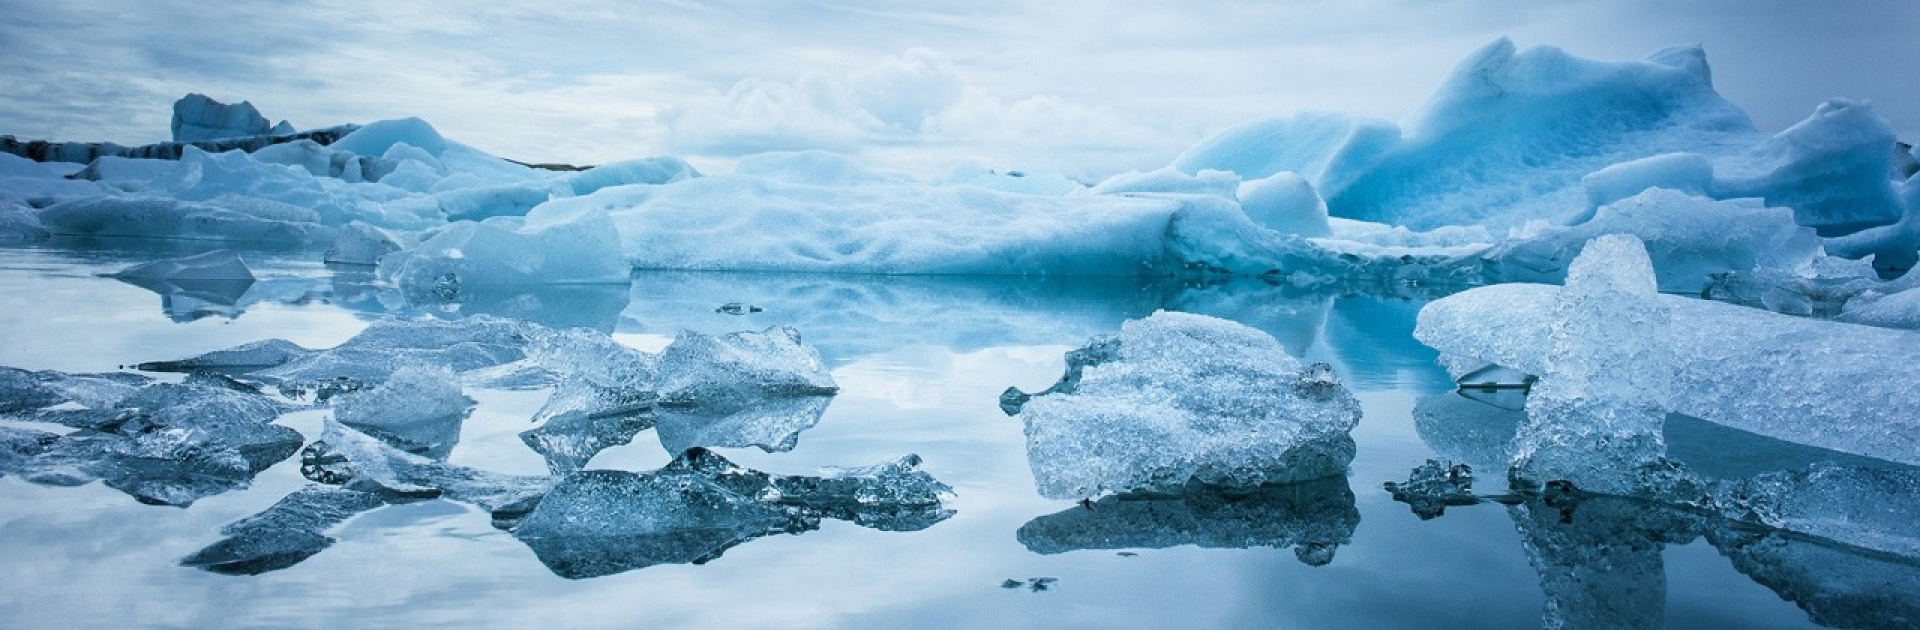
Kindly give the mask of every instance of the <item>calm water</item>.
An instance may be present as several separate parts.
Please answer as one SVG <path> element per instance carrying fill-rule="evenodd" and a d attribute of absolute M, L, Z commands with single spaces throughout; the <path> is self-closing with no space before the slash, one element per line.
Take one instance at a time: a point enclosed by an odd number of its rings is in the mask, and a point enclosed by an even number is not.
<path fill-rule="evenodd" d="M 638 273 L 631 287 L 587 287 L 499 297 L 456 307 L 414 308 L 371 286 L 365 270 L 324 268 L 310 252 L 246 252 L 260 280 L 243 292 L 171 296 L 97 276 L 155 256 L 189 254 L 204 246 L 73 242 L 59 247 L 0 249 L 0 366 L 104 372 L 139 361 L 174 358 L 272 337 L 328 348 L 380 317 L 450 317 L 489 313 L 607 331 L 628 345 L 657 350 L 680 328 L 717 332 L 790 324 L 823 353 L 843 391 L 791 453 L 728 448 L 724 456 L 769 473 L 809 473 L 827 465 L 864 465 L 918 452 L 927 471 L 955 488 L 954 516 L 920 532 L 884 532 L 830 520 L 819 531 L 755 539 L 701 565 L 663 565 L 578 581 L 558 577 L 478 508 L 437 499 L 363 513 L 330 534 L 341 542 L 296 566 L 255 576 L 220 575 L 177 565 L 179 559 L 219 539 L 219 527 L 265 508 L 305 483 L 294 457 L 260 474 L 249 489 L 206 498 L 185 509 L 143 505 L 103 485 L 46 487 L 0 478 L 0 625 L 19 627 L 841 627 L 1094 628 L 1117 627 L 1528 628 L 1555 614 L 1579 625 L 1645 624 L 1700 628 L 1893 627 L 1889 611 L 1918 609 L 1920 567 L 1806 543 L 1745 545 L 1696 531 L 1658 508 L 1627 504 L 1586 507 L 1569 522 L 1529 506 L 1471 505 L 1424 522 L 1379 488 L 1431 456 L 1497 464 L 1514 416 L 1452 395 L 1451 381 L 1410 333 L 1425 296 L 1285 291 L 1257 284 L 1189 288 L 1100 281 Z M 1177 501 L 1082 506 L 1038 497 L 1026 462 L 1020 421 L 1002 414 L 996 398 L 1007 386 L 1042 389 L 1061 374 L 1063 351 L 1163 307 L 1226 317 L 1268 331 L 1305 359 L 1331 362 L 1365 407 L 1350 475 L 1223 507 Z M 480 403 L 450 461 L 505 473 L 544 474 L 543 462 L 517 439 L 546 392 L 468 390 Z M 1676 417 L 1668 428 L 1674 454 L 1707 475 L 1739 476 L 1833 456 Z M 601 455 L 589 467 L 645 471 L 669 460 L 650 431 Z M 326 411 L 302 411 L 281 420 L 312 439 Z M 1302 535 L 1345 539 L 1331 555 L 1291 548 Z M 765 307 L 750 316 L 716 313 L 728 301 Z M 1497 471 L 1479 466 L 1482 491 L 1500 490 Z M 1845 577 L 1865 566 L 1867 584 Z"/>

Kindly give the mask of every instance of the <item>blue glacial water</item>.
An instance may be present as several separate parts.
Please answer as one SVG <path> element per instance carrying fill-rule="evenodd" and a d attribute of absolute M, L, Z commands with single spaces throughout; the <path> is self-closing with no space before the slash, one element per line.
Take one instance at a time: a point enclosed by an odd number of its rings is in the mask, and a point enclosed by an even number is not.
<path fill-rule="evenodd" d="M 696 564 L 663 564 L 584 579 L 563 578 L 472 505 L 434 499 L 372 509 L 327 532 L 339 542 L 289 567 L 253 575 L 222 575 L 178 563 L 221 537 L 219 530 L 306 485 L 296 455 L 265 470 L 247 488 L 204 498 L 186 508 L 146 505 L 99 483 L 64 488 L 0 477 L 0 625 L 12 627 L 699 628 L 1530 628 L 1535 626 L 1713 628 L 1914 627 L 1920 599 L 1920 564 L 1817 541 L 1717 529 L 1669 508 L 1620 500 L 1591 502 L 1567 513 L 1541 504 L 1461 506 L 1424 521 L 1380 488 L 1436 455 L 1476 464 L 1483 493 L 1503 489 L 1497 466 L 1517 415 L 1463 399 L 1411 331 L 1420 305 L 1435 296 L 1364 288 L 1310 293 L 1253 283 L 1191 287 L 1126 281 L 637 272 L 630 286 L 569 287 L 479 298 L 462 304 L 413 306 L 373 285 L 367 268 L 323 267 L 312 252 L 242 252 L 259 280 L 229 290 L 154 290 L 95 275 L 154 258 L 199 252 L 204 245 L 98 242 L 0 250 L 0 366 L 96 373 L 280 336 L 308 347 L 332 347 L 380 317 L 453 318 L 484 313 L 602 331 L 631 346 L 656 351 L 680 329 L 719 332 L 791 325 L 822 353 L 842 391 L 790 453 L 723 448 L 724 457 L 757 470 L 793 475 L 920 454 L 926 471 L 955 489 L 951 517 L 920 531 L 888 532 L 830 519 L 815 531 L 755 538 Z M 1009 385 L 1037 391 L 1060 377 L 1063 352 L 1160 308 L 1229 318 L 1269 332 L 1302 358 L 1330 363 L 1364 406 L 1349 475 L 1248 495 L 1079 503 L 1039 498 L 1027 465 L 1020 421 L 1001 412 L 997 398 Z M 1845 457 L 1676 417 L 1667 426 L 1672 454 L 1705 476 L 1731 478 Z M 545 474 L 544 462 L 518 439 L 547 392 L 467 389 L 479 404 L 449 462 L 507 474 Z M 651 431 L 594 458 L 589 467 L 647 472 L 671 460 Z M 303 409 L 279 420 L 313 440 L 327 411 Z M 761 312 L 718 313 L 727 302 L 761 307 Z"/>

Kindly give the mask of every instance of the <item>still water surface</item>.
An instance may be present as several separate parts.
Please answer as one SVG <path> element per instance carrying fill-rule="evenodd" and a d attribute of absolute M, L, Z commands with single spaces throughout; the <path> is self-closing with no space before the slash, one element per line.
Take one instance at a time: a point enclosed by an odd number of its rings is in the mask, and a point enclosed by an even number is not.
<path fill-rule="evenodd" d="M 790 453 L 727 448 L 723 455 L 752 469 L 791 474 L 920 454 L 926 471 L 955 488 L 954 516 L 920 532 L 883 532 L 829 519 L 819 531 L 754 539 L 700 565 L 661 565 L 578 581 L 558 576 L 476 507 L 438 500 L 382 507 L 329 533 L 340 542 L 296 566 L 255 576 L 220 575 L 178 565 L 178 560 L 217 540 L 220 526 L 260 511 L 304 484 L 294 457 L 261 473 L 247 489 L 206 498 L 186 508 L 147 506 L 105 486 L 46 487 L 0 478 L 0 618 L 10 627 L 194 627 L 1107 628 L 1111 627 L 1528 628 L 1560 616 L 1577 625 L 1663 624 L 1671 628 L 1818 628 L 1804 602 L 1829 626 L 1899 627 L 1888 611 L 1920 609 L 1915 593 L 1866 593 L 1838 576 L 1862 561 L 1901 584 L 1920 584 L 1920 567 L 1819 547 L 1734 551 L 1644 505 L 1599 506 L 1569 523 L 1526 507 L 1470 506 L 1423 521 L 1379 488 L 1431 456 L 1475 463 L 1482 493 L 1501 489 L 1497 464 L 1515 417 L 1456 397 L 1433 352 L 1411 338 L 1416 313 L 1429 295 L 1391 295 L 1376 291 L 1299 292 L 1257 284 L 1186 288 L 1104 280 L 905 278 L 639 272 L 630 286 L 562 288 L 419 309 L 377 289 L 365 269 L 323 267 L 313 252 L 244 252 L 259 281 L 229 294 L 168 295 L 95 275 L 156 257 L 194 253 L 204 245 L 69 242 L 53 247 L 0 249 L 0 366 L 85 372 L 190 355 L 272 337 L 328 348 L 380 317 L 452 317 L 488 313 L 608 332 L 629 345 L 655 351 L 682 328 L 714 332 L 792 325 L 824 355 L 842 392 Z M 1330 362 L 1364 406 L 1350 475 L 1223 507 L 1174 501 L 1147 506 L 1046 500 L 1035 494 L 1019 423 L 996 406 L 1005 387 L 1040 390 L 1061 375 L 1063 352 L 1157 308 L 1227 317 L 1267 331 L 1304 359 Z M 503 473 L 544 474 L 543 462 L 518 439 L 546 392 L 467 390 L 480 403 L 449 461 Z M 1707 475 L 1741 476 L 1835 456 L 1675 417 L 1668 426 L 1674 454 Z M 650 431 L 602 454 L 589 467 L 646 471 L 670 460 Z M 280 421 L 314 438 L 326 411 L 300 411 Z M 1345 540 L 1330 549 L 1293 549 L 1302 536 Z M 765 308 L 743 316 L 715 312 L 729 301 Z"/>

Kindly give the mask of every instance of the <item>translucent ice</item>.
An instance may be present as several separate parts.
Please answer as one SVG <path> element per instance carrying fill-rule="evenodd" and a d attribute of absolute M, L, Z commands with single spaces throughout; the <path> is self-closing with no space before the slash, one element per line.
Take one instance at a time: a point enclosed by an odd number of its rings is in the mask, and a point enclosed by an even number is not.
<path fill-rule="evenodd" d="M 457 377 L 450 369 L 440 366 L 408 366 L 397 370 L 378 386 L 342 395 L 333 402 L 334 418 L 343 424 L 379 438 L 405 451 L 444 460 L 459 438 L 461 427 L 476 403 L 462 393 Z"/>
<path fill-rule="evenodd" d="M 767 535 L 815 530 L 823 517 L 848 520 L 877 529 L 899 531 L 923 529 L 952 514 L 941 505 L 952 490 L 919 469 L 917 456 L 869 468 L 832 472 L 820 477 L 780 476 L 742 468 L 702 448 L 682 454 L 664 468 L 648 473 L 596 470 L 572 473 L 511 529 L 555 574 L 572 579 L 595 577 L 661 564 L 708 562 L 733 546 Z"/>
<path fill-rule="evenodd" d="M 378 494 L 390 498 L 442 498 L 471 503 L 493 514 L 496 519 L 509 519 L 524 513 L 557 482 L 553 477 L 505 475 L 441 462 L 395 448 L 377 438 L 330 419 L 319 438 L 302 451 L 302 474 L 312 481 Z"/>
<path fill-rule="evenodd" d="M 1905 380 L 1887 377 L 1887 367 L 1912 363 L 1920 333 L 1793 317 L 1751 308 L 1664 294 L 1659 299 L 1672 314 L 1670 336 L 1674 369 L 1669 410 L 1769 437 L 1910 464 L 1920 464 L 1920 421 L 1915 420 L 1920 396 Z M 1477 360 L 1472 366 L 1493 362 L 1531 374 L 1543 374 L 1549 353 L 1549 331 L 1557 325 L 1551 310 L 1559 289 L 1548 285 L 1506 284 L 1471 289 L 1430 303 L 1421 311 L 1415 337 L 1444 353 Z"/>
<path fill-rule="evenodd" d="M 1818 228 L 1823 235 L 1845 234 L 1869 226 L 1890 224 L 1902 218 L 1902 206 L 1889 182 L 1894 134 L 1892 126 L 1868 104 L 1836 98 L 1820 105 L 1807 119 L 1744 152 L 1716 163 L 1715 194 L 1724 197 L 1764 197 L 1769 205 L 1792 208 L 1799 224 Z"/>
<path fill-rule="evenodd" d="M 1084 498 L 1110 491 L 1174 490 L 1191 483 L 1238 488 L 1341 474 L 1355 452 L 1348 432 L 1359 422 L 1359 404 L 1324 366 L 1303 366 L 1269 335 L 1238 324 L 1200 315 L 1162 312 L 1123 324 L 1112 361 L 1082 366 L 1082 376 L 1072 390 L 1032 398 L 1019 412 L 1025 423 L 1028 457 L 1041 495 L 1051 498 Z M 1115 343 L 1108 339 L 1095 339 L 1089 346 Z"/>
<path fill-rule="evenodd" d="M 356 221 L 341 227 L 322 259 L 327 263 L 369 265 L 377 264 L 381 257 L 414 244 L 409 237 L 365 223 Z"/>
<path fill-rule="evenodd" d="M 141 363 L 139 369 L 166 371 L 218 370 L 243 375 L 246 379 L 277 384 L 290 395 L 325 394 L 320 398 L 385 381 L 398 368 L 409 365 L 443 366 L 458 373 L 524 359 L 532 325 L 512 320 L 480 315 L 455 321 L 386 319 L 377 321 L 333 349 L 309 350 L 283 340 L 264 340 L 180 360 Z"/>
<path fill-rule="evenodd" d="M 759 332 L 740 332 L 717 337 L 686 331 L 660 354 L 660 397 L 658 429 L 662 443 L 673 453 L 695 446 L 732 447 L 757 446 L 769 452 L 791 450 L 801 432 L 815 425 L 838 389 L 816 350 L 802 343 L 798 333 L 791 328 L 775 327 Z"/>
<path fill-rule="evenodd" d="M 622 254 L 613 223 L 600 210 L 573 217 L 548 216 L 548 222 L 531 223 L 517 230 L 486 223 L 461 222 L 415 246 L 381 258 L 379 276 L 398 285 L 414 300 L 457 301 L 468 292 L 497 290 L 507 287 L 541 284 L 625 283 L 632 272 Z"/>

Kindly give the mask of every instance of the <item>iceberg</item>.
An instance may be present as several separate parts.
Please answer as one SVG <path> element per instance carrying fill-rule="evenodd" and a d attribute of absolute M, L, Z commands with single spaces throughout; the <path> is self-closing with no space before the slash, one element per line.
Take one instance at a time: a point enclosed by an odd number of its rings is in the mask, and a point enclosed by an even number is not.
<path fill-rule="evenodd" d="M 1325 364 L 1302 366 L 1273 337 L 1242 325 L 1205 316 L 1164 311 L 1123 324 L 1118 338 L 1097 338 L 1082 349 L 1081 378 L 1069 388 L 1033 398 L 1017 410 L 1025 425 L 1028 457 L 1040 495 L 1050 498 L 1085 498 L 1106 492 L 1173 491 L 1191 484 L 1232 488 L 1315 479 L 1342 474 L 1355 451 L 1349 432 L 1359 422 L 1359 404 Z"/>
<path fill-rule="evenodd" d="M 103 156 L 95 159 L 85 167 L 73 174 L 70 179 L 106 182 L 123 189 L 136 190 L 143 188 L 150 182 L 168 174 L 178 166 L 178 162 L 173 160 L 128 158 L 113 156 Z"/>
<path fill-rule="evenodd" d="M 1332 235 L 1326 206 L 1310 183 L 1292 172 L 1281 172 L 1262 179 L 1248 181 L 1239 185 L 1236 195 L 1243 210 L 1254 224 L 1285 234 L 1295 234 L 1306 237 L 1323 237 Z"/>
<path fill-rule="evenodd" d="M 1334 216 L 1429 229 L 1446 225 L 1480 224 L 1496 228 L 1515 228 L 1534 218 L 1565 224 L 1587 208 L 1581 178 L 1610 164 L 1681 151 L 1723 154 L 1760 140 L 1746 114 L 1714 92 L 1704 52 L 1695 46 L 1661 49 L 1638 61 L 1609 62 L 1580 59 L 1554 47 L 1541 46 L 1520 50 L 1504 37 L 1480 49 L 1461 62 L 1421 110 L 1402 124 L 1403 137 L 1347 183 L 1316 181 Z"/>
<path fill-rule="evenodd" d="M 217 101 L 198 93 L 191 93 L 174 102 L 171 126 L 172 140 L 176 142 L 184 142 L 264 135 L 272 131 L 271 123 L 249 102 L 245 101 L 231 105 Z"/>
<path fill-rule="evenodd" d="M 566 179 L 574 195 L 586 195 L 608 187 L 639 184 L 654 185 L 667 184 L 701 176 L 698 171 L 681 159 L 669 156 L 661 156 L 628 160 L 597 166 L 574 174 Z"/>
<path fill-rule="evenodd" d="M 390 253 L 380 259 L 378 276 L 398 286 L 415 302 L 454 302 L 473 292 L 496 292 L 513 287 L 544 284 L 625 284 L 632 272 L 621 252 L 616 229 L 604 211 L 591 211 L 579 217 L 545 216 L 542 221 L 532 221 L 516 230 L 491 223 L 461 222 L 407 249 Z"/>
<path fill-rule="evenodd" d="M 457 373 L 522 360 L 534 326 L 523 322 L 480 315 L 456 321 L 386 319 L 376 321 L 348 340 L 329 350 L 310 350 L 281 339 L 261 341 L 178 360 L 139 363 L 135 368 L 150 371 L 221 371 L 247 380 L 278 385 L 282 393 L 296 397 L 313 394 L 320 403 L 336 394 L 376 385 L 408 365 L 443 366 Z"/>
<path fill-rule="evenodd" d="M 1290 117 L 1261 118 L 1236 125 L 1194 144 L 1174 160 L 1172 167 L 1183 173 L 1196 174 L 1206 170 L 1228 171 L 1247 181 L 1263 179 L 1284 172 L 1296 173 L 1317 189 L 1333 191 L 1343 190 L 1354 178 L 1376 162 L 1400 140 L 1400 128 L 1391 122 L 1353 117 L 1335 113 L 1303 113 Z"/>
<path fill-rule="evenodd" d="M 364 125 L 329 144 L 334 150 L 345 151 L 372 158 L 383 157 L 395 144 L 402 143 L 419 149 L 435 157 L 440 157 L 450 144 L 431 125 L 421 118 L 405 118 L 379 121 Z"/>
<path fill-rule="evenodd" d="M 272 202 L 225 199 L 220 203 L 184 201 L 161 197 L 94 196 L 57 203 L 40 211 L 36 218 L 50 233 L 77 236 L 116 236 L 291 244 L 312 242 L 331 236 L 332 231 L 318 224 L 318 215 L 302 207 Z"/>
<path fill-rule="evenodd" d="M 1658 299 L 1672 315 L 1670 330 L 1673 377 L 1669 410 L 1760 435 L 1906 464 L 1920 464 L 1920 422 L 1915 419 L 1920 400 L 1904 380 L 1887 376 L 1885 367 L 1913 362 L 1920 333 L 1788 316 L 1752 308 L 1663 294 Z M 1552 312 L 1559 288 L 1548 285 L 1513 283 L 1471 289 L 1430 303 L 1421 310 L 1415 336 L 1468 370 L 1490 362 L 1535 375 L 1544 374 L 1549 360 L 1549 331 L 1559 325 Z"/>
<path fill-rule="evenodd" d="M 1887 175 L 1892 169 L 1893 128 L 1867 103 L 1835 98 L 1820 105 L 1810 117 L 1743 152 L 1717 162 L 1713 187 L 1719 197 L 1763 197 L 1769 205 L 1793 208 L 1798 223 L 1815 228 L 1824 236 L 1852 233 L 1866 227 L 1895 223 L 1902 217 L 1902 206 Z"/>
<path fill-rule="evenodd" d="M 322 260 L 327 263 L 339 264 L 376 265 L 383 256 L 413 245 L 414 241 L 406 235 L 386 230 L 363 222 L 353 221 L 342 227 L 335 236 L 332 244 L 323 255 Z"/>

